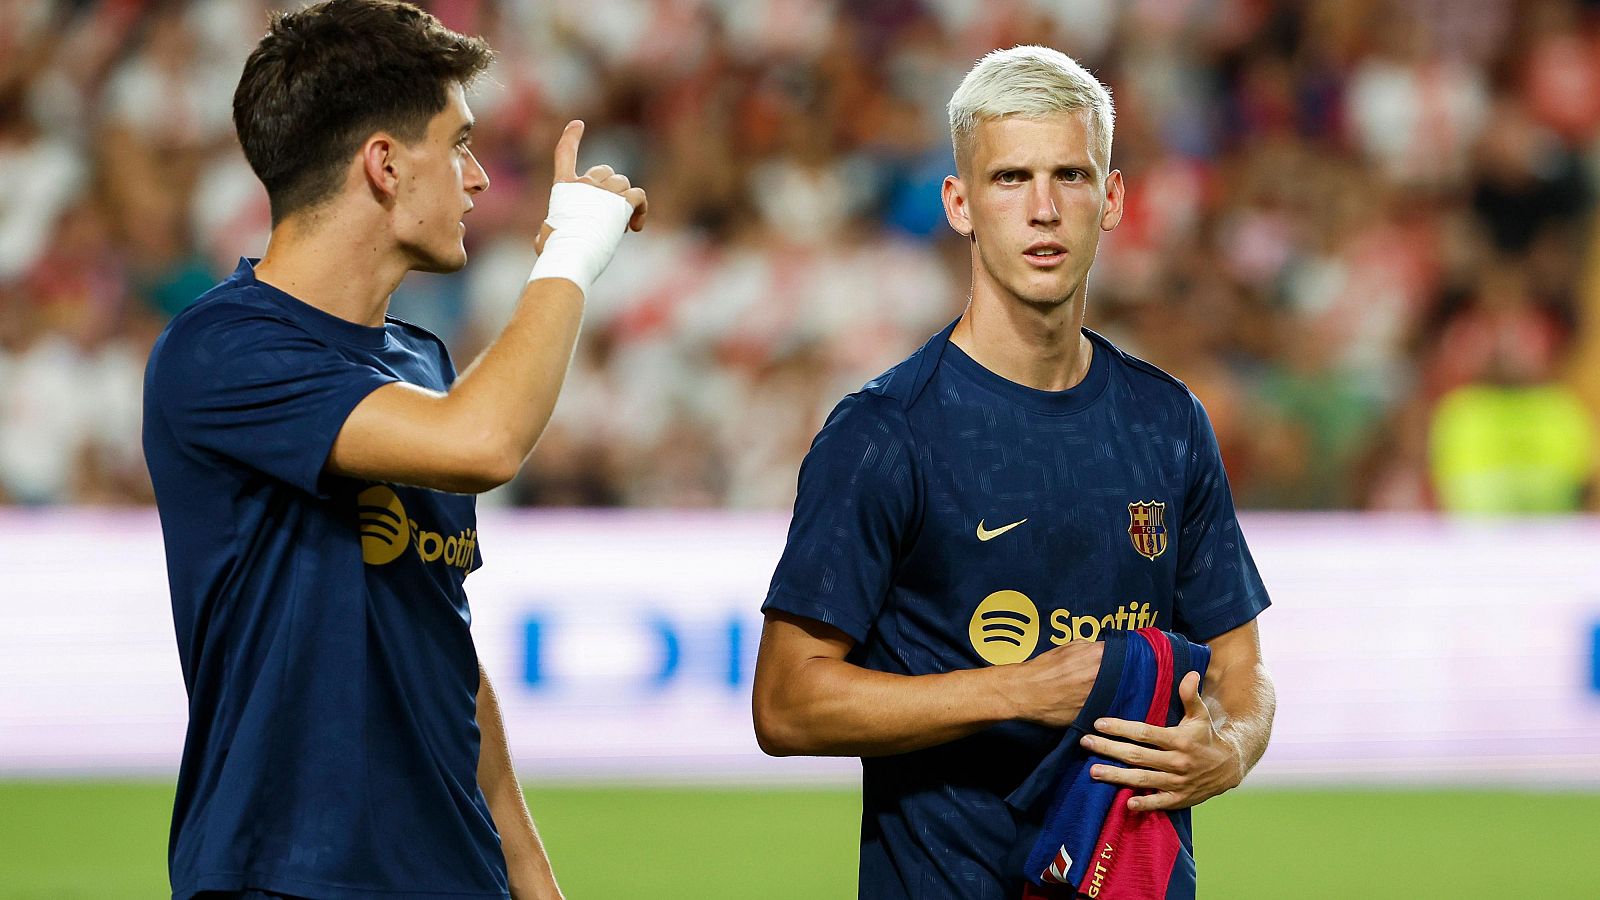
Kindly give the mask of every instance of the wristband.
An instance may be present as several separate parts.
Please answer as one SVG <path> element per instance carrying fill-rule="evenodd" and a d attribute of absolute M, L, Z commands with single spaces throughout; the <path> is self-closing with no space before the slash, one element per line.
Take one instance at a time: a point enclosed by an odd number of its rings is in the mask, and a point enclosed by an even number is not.
<path fill-rule="evenodd" d="M 587 296 L 594 281 L 608 265 L 633 213 L 633 205 L 616 193 L 583 182 L 557 182 L 552 188 L 549 213 L 545 221 L 553 230 L 530 273 L 529 281 L 547 278 L 564 278 L 573 282 Z"/>

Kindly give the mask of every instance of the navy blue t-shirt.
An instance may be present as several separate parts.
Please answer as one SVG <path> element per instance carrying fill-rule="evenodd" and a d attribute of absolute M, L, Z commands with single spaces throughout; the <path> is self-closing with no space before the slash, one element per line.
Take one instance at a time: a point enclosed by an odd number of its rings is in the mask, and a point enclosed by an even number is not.
<path fill-rule="evenodd" d="M 1270 603 L 1238 526 L 1214 433 L 1200 404 L 1182 383 L 1088 331 L 1094 352 L 1085 380 L 1067 391 L 1046 392 L 1013 383 L 985 369 L 948 341 L 952 324 L 910 358 L 840 402 L 816 438 L 800 470 L 798 496 L 787 544 L 763 607 L 829 623 L 856 641 L 848 661 L 872 669 L 910 676 L 1020 662 L 1071 640 L 1096 640 L 1107 630 L 1153 625 L 1203 643 L 1251 620 Z M 1060 739 L 1061 731 L 1012 721 L 921 752 L 864 759 L 860 895 L 865 898 L 1006 898 L 1021 896 L 1023 863 L 1039 823 L 1015 820 L 1005 801 Z"/>
<path fill-rule="evenodd" d="M 430 333 L 396 319 L 372 328 L 326 314 L 257 279 L 247 260 L 232 275 L 172 321 L 156 344 L 146 370 L 144 444 L 162 522 L 179 653 L 190 700 L 190 719 L 177 788 L 169 851 L 173 896 L 249 888 L 320 898 L 507 897 L 504 855 L 476 774 L 480 746 L 474 703 L 480 680 L 462 579 L 480 565 L 473 497 L 329 476 L 322 473 L 334 440 L 352 409 L 374 389 L 397 380 L 444 391 L 456 376 L 445 347 Z"/>

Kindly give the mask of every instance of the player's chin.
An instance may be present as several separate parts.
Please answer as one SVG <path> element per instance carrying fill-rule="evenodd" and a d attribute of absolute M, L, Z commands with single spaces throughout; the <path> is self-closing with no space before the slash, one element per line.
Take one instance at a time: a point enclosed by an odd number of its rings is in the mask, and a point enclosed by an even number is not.
<path fill-rule="evenodd" d="M 413 259 L 412 270 L 432 274 L 448 274 L 460 271 L 467 263 L 467 254 L 463 244 L 458 243 L 453 247 L 441 250 L 427 250 L 413 249 L 412 255 Z"/>
<path fill-rule="evenodd" d="M 1020 299 L 1032 306 L 1051 307 L 1067 303 L 1072 299 L 1074 292 L 1074 283 L 1071 279 L 1058 277 L 1053 273 L 1030 273 L 1031 277 L 1021 278 L 1013 293 Z"/>

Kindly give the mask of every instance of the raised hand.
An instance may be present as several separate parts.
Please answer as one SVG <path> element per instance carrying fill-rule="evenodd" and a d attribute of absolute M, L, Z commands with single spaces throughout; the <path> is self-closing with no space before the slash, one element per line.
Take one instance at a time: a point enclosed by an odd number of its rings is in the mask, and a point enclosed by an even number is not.
<path fill-rule="evenodd" d="M 567 124 L 556 144 L 554 152 L 554 183 L 582 183 L 603 189 L 618 195 L 628 202 L 633 211 L 628 223 L 629 231 L 641 231 L 648 211 L 648 200 L 644 189 L 633 186 L 627 177 L 617 172 L 609 165 L 593 166 L 580 176 L 576 171 L 579 148 L 585 125 L 581 120 L 573 120 Z M 545 245 L 555 227 L 547 220 L 542 226 L 535 243 L 536 252 L 543 253 Z"/>

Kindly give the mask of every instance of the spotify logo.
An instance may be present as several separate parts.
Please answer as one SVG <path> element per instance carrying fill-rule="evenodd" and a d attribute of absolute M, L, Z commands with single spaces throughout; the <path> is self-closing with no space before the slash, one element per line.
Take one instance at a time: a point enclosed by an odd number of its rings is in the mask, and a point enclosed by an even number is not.
<path fill-rule="evenodd" d="M 1004 665 L 1018 663 L 1028 659 L 1037 644 L 1040 622 L 1036 605 L 1025 595 L 1015 590 L 1002 590 L 989 595 L 978 605 L 969 623 L 969 640 L 979 656 L 992 665 Z"/>
<path fill-rule="evenodd" d="M 382 565 L 392 562 L 406 550 L 410 539 L 410 531 L 405 511 L 399 499 L 391 488 L 379 485 L 363 491 L 357 498 L 363 561 L 370 565 Z"/>

